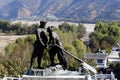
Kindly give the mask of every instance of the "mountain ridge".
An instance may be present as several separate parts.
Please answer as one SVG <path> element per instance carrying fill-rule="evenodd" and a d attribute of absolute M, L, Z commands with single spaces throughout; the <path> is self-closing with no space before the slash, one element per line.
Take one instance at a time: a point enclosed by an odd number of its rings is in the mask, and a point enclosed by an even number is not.
<path fill-rule="evenodd" d="M 120 20 L 120 1 L 118 0 L 88 0 L 90 1 L 84 0 L 63 0 L 32 0 L 26 1 L 28 0 L 11 0 L 11 3 L 9 0 L 9 3 L 4 6 L 0 8 L 0 19 L 5 19 L 28 18 L 35 16 L 38 17 L 47 17 L 49 14 L 61 19 L 75 20 L 82 21 L 89 21 L 106 20 Z"/>

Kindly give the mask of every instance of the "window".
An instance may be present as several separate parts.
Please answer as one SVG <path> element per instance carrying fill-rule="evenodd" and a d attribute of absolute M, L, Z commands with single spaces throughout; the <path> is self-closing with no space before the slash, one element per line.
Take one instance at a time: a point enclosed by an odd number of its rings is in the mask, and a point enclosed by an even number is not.
<path fill-rule="evenodd" d="M 97 63 L 101 63 L 99 64 L 103 63 L 103 60 L 102 59 L 98 59 L 97 62 Z"/>

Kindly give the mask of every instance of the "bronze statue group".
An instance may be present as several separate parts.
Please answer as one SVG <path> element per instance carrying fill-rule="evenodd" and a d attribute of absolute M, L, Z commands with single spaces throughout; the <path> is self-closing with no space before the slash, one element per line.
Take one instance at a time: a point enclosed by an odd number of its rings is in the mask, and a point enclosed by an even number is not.
<path fill-rule="evenodd" d="M 53 32 L 53 26 L 48 27 L 46 32 L 45 26 L 47 22 L 43 21 L 40 21 L 40 25 L 38 29 L 37 27 L 36 34 L 36 39 L 33 45 L 34 47 L 34 49 L 32 53 L 30 64 L 30 68 L 32 68 L 33 64 L 34 61 L 37 56 L 38 69 L 39 68 L 40 69 L 44 69 L 41 65 L 41 61 L 43 54 L 43 53 L 46 48 L 47 50 L 49 46 L 50 48 L 48 52 L 50 57 L 51 64 L 50 65 L 50 66 L 54 66 L 56 65 L 54 61 L 54 58 L 57 53 L 57 57 L 64 70 L 67 69 L 67 64 L 64 54 L 63 50 L 60 48 L 59 47 L 59 46 L 62 47 L 62 43 L 60 41 L 59 37 L 57 33 Z M 47 33 L 49 34 L 47 37 Z"/>

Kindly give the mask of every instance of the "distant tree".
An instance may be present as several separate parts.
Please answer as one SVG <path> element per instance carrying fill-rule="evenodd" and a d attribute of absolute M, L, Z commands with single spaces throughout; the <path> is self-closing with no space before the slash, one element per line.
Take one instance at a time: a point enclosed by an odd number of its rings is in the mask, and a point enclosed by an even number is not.
<path fill-rule="evenodd" d="M 6 32 L 6 30 L 9 30 L 9 26 L 11 25 L 10 21 L 0 20 L 0 30 L 1 28 L 3 32 Z"/>
<path fill-rule="evenodd" d="M 69 44 L 65 44 L 64 47 L 64 49 L 68 51 L 74 55 L 77 56 L 75 47 L 74 46 Z"/>
<path fill-rule="evenodd" d="M 98 32 L 102 32 L 102 30 L 105 25 L 103 22 L 97 22 L 95 26 L 95 29 L 94 30 Z"/>
<path fill-rule="evenodd" d="M 111 49 L 111 45 L 106 41 L 104 39 L 101 43 L 101 45 L 100 45 L 102 50 L 106 50 L 107 53 L 110 53 Z"/>
<path fill-rule="evenodd" d="M 36 28 L 40 25 L 36 24 L 28 25 L 27 24 L 23 24 L 20 22 L 12 24 L 10 23 L 12 22 L 8 21 L 0 20 L 0 32 L 2 32 L 6 33 L 10 35 L 11 34 L 12 35 L 13 34 L 22 35 L 27 34 L 31 34 L 35 33 Z"/>
<path fill-rule="evenodd" d="M 33 44 L 30 42 L 32 42 L 30 38 L 29 39 L 25 39 L 25 40 L 21 38 L 18 38 L 16 41 L 16 43 L 12 43 L 7 47 L 6 47 L 5 51 L 5 55 L 1 57 L 5 59 L 2 60 L 1 63 L 4 67 L 3 67 L 5 72 L 0 73 L 2 74 L 5 74 L 9 76 L 15 76 L 22 75 L 25 70 L 29 67 L 30 59 L 33 48 L 31 44 Z M 7 58 L 4 58 L 5 56 Z M 1 71 L 1 67 L 0 69 Z"/>
<path fill-rule="evenodd" d="M 91 40 L 90 41 L 90 48 L 93 49 L 95 49 L 95 47 L 98 48 L 97 45 L 100 44 L 99 47 L 106 49 L 109 51 L 110 46 L 116 45 L 116 43 L 120 43 L 120 27 L 118 22 L 105 22 L 107 23 L 103 22 L 97 22 L 95 27 L 95 31 L 90 35 Z M 91 50 L 93 51 L 95 50 Z"/>
<path fill-rule="evenodd" d="M 86 51 L 86 47 L 84 43 L 78 39 L 77 39 L 75 40 L 74 40 L 72 44 L 76 49 L 77 57 L 83 59 L 84 55 Z"/>
<path fill-rule="evenodd" d="M 118 41 L 117 42 L 118 39 L 113 36 L 106 36 L 105 39 L 111 46 L 115 45 Z"/>
<path fill-rule="evenodd" d="M 66 54 L 65 53 L 67 60 L 68 58 L 67 62 L 68 60 L 68 68 L 71 70 L 76 70 L 78 68 L 79 64 L 75 63 L 78 62 L 72 57 Z M 67 44 L 64 46 L 64 49 L 72 54 L 72 55 L 77 56 L 76 50 L 74 46 Z"/>
<path fill-rule="evenodd" d="M 92 52 L 96 52 L 97 49 L 100 48 L 99 42 L 94 36 L 92 37 L 91 37 L 89 46 L 90 46 Z"/>
<path fill-rule="evenodd" d="M 73 32 L 73 28 L 74 30 L 73 26 L 72 26 L 66 22 L 65 22 L 57 27 L 59 28 L 59 29 L 65 32 L 69 32 L 69 31 Z"/>
<path fill-rule="evenodd" d="M 84 25 L 81 23 L 79 23 L 77 29 L 78 27 L 77 31 L 78 35 L 77 33 L 78 36 L 76 37 L 80 38 L 84 37 L 86 33 L 86 29 Z"/>
<path fill-rule="evenodd" d="M 28 28 L 29 30 L 28 29 L 28 34 L 35 34 L 36 29 L 39 27 L 39 24 L 33 24 L 29 26 Z"/>

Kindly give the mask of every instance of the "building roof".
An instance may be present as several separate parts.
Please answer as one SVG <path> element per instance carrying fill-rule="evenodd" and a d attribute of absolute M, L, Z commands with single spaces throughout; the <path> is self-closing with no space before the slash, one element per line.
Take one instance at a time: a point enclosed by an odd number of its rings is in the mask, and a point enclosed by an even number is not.
<path fill-rule="evenodd" d="M 108 58 L 120 58 L 120 52 L 116 51 L 111 51 L 110 56 L 109 54 Z"/>
<path fill-rule="evenodd" d="M 118 51 L 111 51 L 110 55 L 108 57 L 108 61 L 113 62 L 120 62 L 120 52 Z"/>
<path fill-rule="evenodd" d="M 90 54 L 85 54 L 84 57 L 86 59 L 106 59 L 107 55 L 108 54 L 101 54 L 89 53 Z"/>

